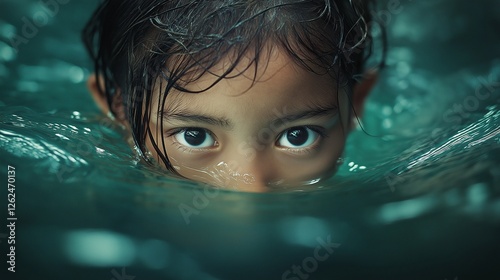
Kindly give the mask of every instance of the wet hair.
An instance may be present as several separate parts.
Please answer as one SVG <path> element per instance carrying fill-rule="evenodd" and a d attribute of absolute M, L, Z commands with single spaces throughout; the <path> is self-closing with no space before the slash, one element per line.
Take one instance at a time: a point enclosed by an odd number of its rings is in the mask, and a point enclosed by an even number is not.
<path fill-rule="evenodd" d="M 94 63 L 96 76 L 103 79 L 104 86 L 98 86 L 100 92 L 105 95 L 110 108 L 115 108 L 113 102 L 122 101 L 126 119 L 130 124 L 135 143 L 143 156 L 147 153 L 146 144 L 148 137 L 166 167 L 175 173 L 168 159 L 164 143 L 157 145 L 152 134 L 163 130 L 163 116 L 151 116 L 152 99 L 159 82 L 161 90 L 158 112 L 164 111 L 167 94 L 173 89 L 188 93 L 196 93 L 185 88 L 186 84 L 195 80 L 208 72 L 224 58 L 230 58 L 231 63 L 214 84 L 223 79 L 235 76 L 234 71 L 244 57 L 250 61 L 239 74 L 268 61 L 270 53 L 269 45 L 288 55 L 297 65 L 315 73 L 331 75 L 336 87 L 345 89 L 349 97 L 352 88 L 363 72 L 366 59 L 371 55 L 373 43 L 370 30 L 372 1 L 364 0 L 200 0 L 105 0 L 97 9 L 83 31 L 83 39 Z M 152 117 L 160 117 L 160 128 L 153 132 L 148 124 Z"/>

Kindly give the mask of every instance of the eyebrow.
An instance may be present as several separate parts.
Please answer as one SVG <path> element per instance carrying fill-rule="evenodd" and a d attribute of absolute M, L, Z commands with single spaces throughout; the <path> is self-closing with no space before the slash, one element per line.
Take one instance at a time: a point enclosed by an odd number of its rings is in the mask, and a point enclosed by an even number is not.
<path fill-rule="evenodd" d="M 202 123 L 208 125 L 213 125 L 228 129 L 234 128 L 234 123 L 224 117 L 216 117 L 194 113 L 184 109 L 185 110 L 177 110 L 171 113 L 166 112 L 162 112 L 162 118 L 167 121 L 175 120 L 176 121 L 192 123 Z M 290 114 L 279 115 L 275 114 L 278 117 L 274 119 L 269 123 L 276 126 L 282 125 L 286 123 L 304 119 L 318 118 L 324 116 L 336 114 L 338 110 L 338 106 L 331 106 L 327 107 L 312 107 L 308 109 Z"/>
<path fill-rule="evenodd" d="M 275 125 L 279 125 L 281 123 L 291 122 L 304 119 L 318 118 L 324 116 L 336 114 L 338 110 L 337 106 L 332 105 L 327 107 L 323 106 L 313 107 L 309 107 L 309 109 L 302 111 L 297 112 L 292 114 L 280 116 L 273 120 L 271 124 Z"/>
<path fill-rule="evenodd" d="M 163 119 L 168 121 L 170 120 L 174 120 L 182 122 L 190 122 L 201 123 L 218 126 L 229 129 L 233 129 L 233 124 L 226 118 L 222 117 L 218 118 L 210 116 L 202 115 L 183 110 L 172 113 L 168 113 L 164 112 L 162 114 Z"/>

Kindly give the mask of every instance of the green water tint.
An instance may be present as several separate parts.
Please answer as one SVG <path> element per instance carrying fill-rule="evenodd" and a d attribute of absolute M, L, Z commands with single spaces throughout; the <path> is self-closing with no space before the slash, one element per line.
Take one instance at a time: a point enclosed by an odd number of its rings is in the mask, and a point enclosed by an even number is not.
<path fill-rule="evenodd" d="M 14 165 L 17 173 L 17 216 L 23 218 L 18 223 L 18 268 L 23 275 L 35 276 L 41 271 L 51 274 L 69 275 L 74 279 L 110 277 L 113 269 L 121 273 L 121 267 L 127 267 L 126 273 L 151 279 L 170 277 L 174 279 L 242 279 L 242 271 L 251 279 L 266 279 L 270 275 L 277 279 L 295 264 L 300 266 L 321 244 L 330 244 L 331 254 L 323 248 L 319 256 L 330 256 L 323 261 L 319 261 L 313 279 L 331 279 L 332 275 L 347 279 L 377 275 L 397 279 L 411 274 L 419 277 L 441 275 L 476 275 L 469 269 L 479 269 L 494 273 L 498 252 L 497 232 L 500 213 L 498 125 L 500 116 L 498 107 L 492 106 L 481 116 L 457 130 L 443 130 L 441 134 L 414 140 L 410 146 L 404 139 L 376 139 L 372 141 L 394 149 L 399 140 L 407 150 L 365 165 L 366 169 L 353 168 L 348 156 L 338 176 L 324 183 L 320 190 L 286 193 L 252 194 L 210 189 L 193 183 L 163 178 L 158 171 L 138 163 L 120 134 L 103 117 L 76 112 L 41 114 L 26 108 L 6 107 L 0 115 L 0 136 L 2 165 Z M 460 134 L 470 135 L 467 141 L 453 142 Z M 308 259 L 306 266 L 314 267 L 312 259 Z M 356 133 L 353 137 L 368 137 Z M 30 267 L 31 274 L 22 267 Z M 470 255 L 476 255 L 472 264 Z"/>
<path fill-rule="evenodd" d="M 9 52 L 8 30 L 22 28 L 21 16 L 26 11 L 13 2 L 6 5 L 13 10 L 0 21 L 0 83 L 0 169 L 1 178 L 7 179 L 7 164 L 16 167 L 16 279 L 243 279 L 406 279 L 497 279 L 499 275 L 500 191 L 500 60 L 495 56 L 500 39 L 492 35 L 499 20 L 496 1 L 480 7 L 467 1 L 401 2 L 405 9 L 389 21 L 390 47 L 388 65 L 366 107 L 364 127 L 373 137 L 358 129 L 349 137 L 343 163 L 336 176 L 310 188 L 282 193 L 254 194 L 212 189 L 195 183 L 166 177 L 158 170 L 143 164 L 131 151 L 119 128 L 95 110 L 84 86 L 88 62 L 76 32 L 65 39 L 58 34 L 67 33 L 68 23 L 76 20 L 81 25 L 94 5 L 69 1 L 51 25 L 40 28 L 40 35 L 20 47 L 18 53 Z M 4 264 L 8 248 L 0 230 L 1 259 Z M 15 279 L 2 265 L 2 279 Z M 7 189 L 1 188 L 1 197 L 7 198 Z M 37 1 L 24 1 L 36 7 Z M 483 17 L 494 24 L 484 24 Z"/>

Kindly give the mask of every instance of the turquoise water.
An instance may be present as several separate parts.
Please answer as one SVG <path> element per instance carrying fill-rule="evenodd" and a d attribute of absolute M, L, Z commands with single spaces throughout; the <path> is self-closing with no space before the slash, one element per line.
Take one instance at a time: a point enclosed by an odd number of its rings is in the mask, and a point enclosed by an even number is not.
<path fill-rule="evenodd" d="M 90 72 L 90 63 L 79 40 L 79 32 L 97 1 L 58 1 L 58 11 L 48 12 L 46 2 L 26 0 L 0 2 L 0 161 L 2 222 L 7 225 L 8 165 L 15 167 L 15 246 L 15 273 L 7 272 L 6 256 L 10 251 L 6 226 L 0 231 L 1 279 L 271 279 L 497 279 L 500 274 L 498 263 L 500 252 L 500 69 L 499 45 L 500 5 L 495 1 L 483 1 L 481 6 L 465 1 L 401 1 L 396 12 L 383 3 L 381 17 L 388 25 L 390 48 L 386 68 L 366 107 L 363 127 L 371 136 L 359 130 L 350 136 L 343 164 L 336 176 L 309 190 L 282 193 L 254 194 L 209 189 L 194 183 L 167 178 L 158 170 L 144 165 L 130 149 L 120 129 L 97 111 L 85 89 L 85 81 Z M 26 39 L 15 48 L 10 47 L 16 34 Z M 37 21 L 36 32 L 24 26 Z"/>

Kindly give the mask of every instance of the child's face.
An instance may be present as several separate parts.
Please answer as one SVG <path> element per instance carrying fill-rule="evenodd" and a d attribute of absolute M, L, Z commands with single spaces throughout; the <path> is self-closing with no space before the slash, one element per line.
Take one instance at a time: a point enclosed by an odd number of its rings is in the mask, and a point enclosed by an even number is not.
<path fill-rule="evenodd" d="M 336 93 L 336 83 L 330 75 L 317 75 L 297 66 L 288 56 L 276 52 L 268 63 L 263 63 L 257 70 L 256 80 L 253 84 L 255 70 L 253 66 L 236 77 L 223 79 L 208 90 L 195 94 L 172 90 L 167 97 L 163 114 L 163 131 L 160 131 L 160 117 L 162 113 L 158 111 L 158 103 L 153 103 L 150 126 L 155 141 L 160 148 L 164 142 L 168 158 L 179 174 L 190 179 L 215 185 L 245 191 L 261 192 L 273 186 L 305 184 L 326 177 L 335 172 L 337 161 L 343 150 L 349 125 L 349 102 L 344 91 Z M 214 74 L 206 74 L 199 79 L 184 86 L 189 90 L 203 90 L 210 86 L 225 69 L 224 60 L 218 68 L 212 70 Z M 155 158 L 160 160 L 150 141 L 146 144 Z M 160 101 L 160 88 L 152 100 Z M 235 74 L 241 72 L 246 64 L 242 63 L 240 68 L 235 70 Z"/>
<path fill-rule="evenodd" d="M 361 116 L 365 98 L 376 80 L 376 73 L 365 74 L 365 79 L 354 87 L 349 101 L 343 88 L 337 93 L 337 82 L 329 75 L 317 75 L 298 66 L 286 55 L 275 51 L 267 63 L 260 63 L 256 71 L 254 65 L 245 70 L 246 61 L 241 62 L 232 73 L 207 90 L 227 68 L 230 63 L 223 61 L 208 74 L 195 81 L 183 86 L 189 90 L 203 92 L 194 94 L 170 90 L 162 113 L 159 104 L 163 88 L 159 83 L 154 93 L 149 126 L 154 140 L 160 149 L 165 146 L 167 157 L 178 173 L 186 178 L 222 187 L 244 191 L 263 192 L 272 187 L 277 188 L 310 184 L 334 174 L 352 122 L 350 110 L 352 104 L 357 116 Z M 106 99 L 97 89 L 96 76 L 91 76 L 88 85 L 99 106 L 107 113 Z M 148 135 L 146 146 L 158 162 L 162 162 Z M 118 112 L 118 119 L 124 119 L 124 106 L 117 102 L 114 112 Z M 159 125 L 163 115 L 163 131 Z"/>

